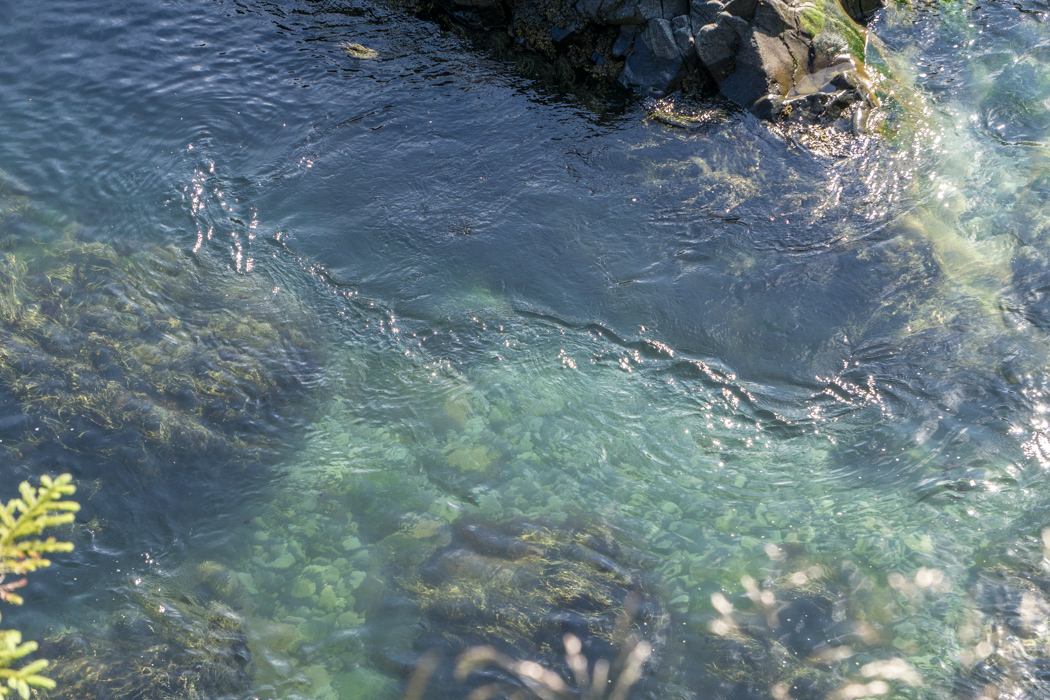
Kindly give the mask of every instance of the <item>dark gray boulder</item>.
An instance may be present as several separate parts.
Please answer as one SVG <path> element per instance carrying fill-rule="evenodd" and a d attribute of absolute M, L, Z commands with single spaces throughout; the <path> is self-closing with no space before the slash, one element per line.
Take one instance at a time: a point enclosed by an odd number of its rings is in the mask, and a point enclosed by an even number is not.
<path fill-rule="evenodd" d="M 674 36 L 673 26 L 669 20 L 653 19 L 647 23 L 645 30 L 634 40 L 633 53 L 628 56 L 620 80 L 625 87 L 632 88 L 644 95 L 653 96 L 662 96 L 670 90 L 677 80 L 684 61 Z"/>
<path fill-rule="evenodd" d="M 729 20 L 729 15 L 725 13 L 720 13 L 718 21 L 701 27 L 694 38 L 694 44 L 695 52 L 701 64 L 711 75 L 714 79 L 720 83 L 734 71 L 736 55 L 740 46 L 740 36 Z"/>
<path fill-rule="evenodd" d="M 671 21 L 674 39 L 677 45 L 679 53 L 684 59 L 688 60 L 690 56 L 695 54 L 693 47 L 693 35 L 691 19 L 688 13 L 674 17 Z"/>
<path fill-rule="evenodd" d="M 620 58 L 626 55 L 631 48 L 639 29 L 636 25 L 628 25 L 620 28 L 618 36 L 612 47 L 611 51 L 612 57 Z"/>
<path fill-rule="evenodd" d="M 662 0 L 662 6 L 663 10 L 662 15 L 662 19 L 672 19 L 675 17 L 688 14 L 690 10 L 689 4 L 689 0 Z"/>
<path fill-rule="evenodd" d="M 785 95 L 792 86 L 792 76 L 795 69 L 795 62 L 786 44 L 778 37 L 769 35 L 758 29 L 752 28 L 741 42 L 741 47 L 736 57 L 734 70 L 721 84 L 721 91 L 727 98 L 742 106 L 749 107 L 761 98 L 771 94 Z"/>
<path fill-rule="evenodd" d="M 878 10 L 882 8 L 883 4 L 880 0 L 842 0 L 841 5 L 846 12 L 855 22 L 866 22 Z"/>
<path fill-rule="evenodd" d="M 858 35 L 868 47 L 872 42 L 854 22 L 869 16 L 882 0 L 826 0 L 820 6 L 804 0 L 437 0 L 462 21 L 465 11 L 486 26 L 506 28 L 516 42 L 574 70 L 585 71 L 602 82 L 615 80 L 640 95 L 659 99 L 674 90 L 709 96 L 719 92 L 729 100 L 763 118 L 831 110 L 836 116 L 856 105 L 867 113 L 878 104 L 863 64 L 865 55 L 857 55 Z M 841 70 L 827 70 L 842 63 L 843 55 L 854 62 Z M 850 70 L 854 79 L 843 77 Z"/>
<path fill-rule="evenodd" d="M 795 12 L 780 0 L 759 0 L 754 13 L 753 25 L 773 36 L 779 35 L 789 30 L 797 29 L 797 18 Z"/>
<path fill-rule="evenodd" d="M 693 27 L 698 30 L 701 27 L 717 21 L 718 14 L 724 11 L 724 4 L 716 0 L 691 0 L 690 7 L 690 14 Z"/>
<path fill-rule="evenodd" d="M 725 11 L 734 16 L 747 20 L 751 20 L 754 15 L 758 0 L 730 0 L 725 7 Z"/>

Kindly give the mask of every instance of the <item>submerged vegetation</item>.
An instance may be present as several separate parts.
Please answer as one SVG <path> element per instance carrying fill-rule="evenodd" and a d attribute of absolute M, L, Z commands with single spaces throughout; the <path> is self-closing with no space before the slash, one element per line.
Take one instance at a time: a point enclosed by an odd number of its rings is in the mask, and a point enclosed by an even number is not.
<path fill-rule="evenodd" d="M 170 247 L 130 248 L 77 239 L 74 224 L 53 240 L 19 242 L 9 235 L 0 255 L 0 393 L 6 414 L 0 422 L 1 449 L 9 458 L 21 459 L 37 451 L 60 448 L 101 455 L 139 469 L 142 475 L 161 476 L 178 456 L 207 454 L 210 460 L 248 463 L 275 450 L 282 425 L 296 418 L 292 408 L 305 399 L 304 386 L 317 367 L 316 342 L 308 326 L 290 321 L 300 312 L 292 295 L 264 287 L 260 276 L 239 275 Z M 0 231 L 17 231 L 21 218 L 39 216 L 30 208 L 9 207 L 0 220 Z"/>
<path fill-rule="evenodd" d="M 115 612 L 114 622 L 48 639 L 39 651 L 53 660 L 55 669 L 52 674 L 58 682 L 57 688 L 41 693 L 41 697 L 53 700 L 104 700 L 110 698 L 139 698 L 143 700 L 209 700 L 240 697 L 250 688 L 251 660 L 244 623 L 233 610 L 212 601 L 198 601 L 184 594 L 175 599 L 164 596 L 147 583 L 127 593 L 125 604 Z"/>
<path fill-rule="evenodd" d="M 302 319 L 316 316 L 279 275 L 264 267 L 232 270 L 203 251 L 90 239 L 74 223 L 10 197 L 0 227 L 0 450 L 11 473 L 69 461 L 100 483 L 95 511 L 128 495 L 114 481 L 170 487 L 143 507 L 177 518 L 202 492 L 206 519 L 234 521 L 226 531 L 172 527 L 141 548 L 135 531 L 123 550 L 91 525 L 92 557 L 126 557 L 106 572 L 111 608 L 63 618 L 37 653 L 55 661 L 51 690 L 40 660 L 11 671 L 5 695 L 40 686 L 49 698 L 265 698 L 325 700 L 396 699 L 426 674 L 420 697 L 503 696 L 733 700 L 822 700 L 1038 697 L 1050 676 L 1050 598 L 1045 545 L 999 536 L 1027 517 L 1033 533 L 1046 524 L 1042 467 L 1050 462 L 1042 387 L 1047 321 L 1043 222 L 1012 221 L 1028 237 L 1028 252 L 988 254 L 986 222 L 965 214 L 965 195 L 913 205 L 942 162 L 888 166 L 864 177 L 903 182 L 850 189 L 852 171 L 796 162 L 781 141 L 766 146 L 734 111 L 706 103 L 650 102 L 653 119 L 678 126 L 692 167 L 648 185 L 675 240 L 665 246 L 646 230 L 626 239 L 643 267 L 664 256 L 673 271 L 598 287 L 594 318 L 636 292 L 648 305 L 633 319 L 662 324 L 654 334 L 518 311 L 516 294 L 477 289 L 469 299 L 439 289 L 441 313 L 408 319 L 347 292 L 329 335 Z M 565 223 L 566 254 L 588 263 L 607 253 L 582 218 Z M 871 75 L 884 108 L 901 110 L 904 143 L 927 127 L 902 96 Z M 341 60 L 397 65 L 399 52 L 370 35 L 367 44 L 343 44 Z M 625 159 L 619 131 L 569 170 L 587 187 L 590 162 Z M 1026 179 L 1016 203 L 1028 215 L 1043 205 L 1041 165 Z M 302 147 L 341 154 L 339 135 L 360 128 L 351 120 Z M 234 476 L 258 465 L 266 490 L 241 489 Z M 816 4 L 802 16 L 812 34 L 833 26 Z M 659 334 L 677 332 L 709 344 L 693 352 Z M 798 179 L 776 205 L 756 204 L 788 178 Z M 859 32 L 844 37 L 854 51 L 882 50 Z M 693 210 L 662 191 L 694 186 Z M 786 176 L 769 163 L 773 151 L 792 165 Z M 622 196 L 616 169 L 600 186 Z M 658 306 L 681 295 L 685 314 Z M 487 233 L 441 243 L 475 246 Z M 12 656 L 32 649 L 9 635 Z M 603 257 L 610 280 L 620 269 Z M 667 136 L 658 126 L 641 139 Z"/>

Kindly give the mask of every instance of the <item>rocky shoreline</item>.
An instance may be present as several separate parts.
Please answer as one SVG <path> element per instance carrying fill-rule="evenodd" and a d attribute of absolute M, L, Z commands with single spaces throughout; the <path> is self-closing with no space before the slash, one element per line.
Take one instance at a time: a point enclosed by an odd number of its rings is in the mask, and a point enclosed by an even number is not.
<path fill-rule="evenodd" d="M 506 32 L 517 44 L 553 60 L 561 60 L 603 82 L 616 81 L 643 98 L 660 98 L 676 92 L 709 96 L 718 94 L 763 119 L 776 120 L 801 116 L 806 121 L 837 125 L 855 133 L 865 132 L 870 111 L 878 105 L 866 59 L 870 36 L 861 24 L 882 6 L 879 0 L 788 0 L 536 0 L 438 0 L 436 5 L 464 26 Z"/>

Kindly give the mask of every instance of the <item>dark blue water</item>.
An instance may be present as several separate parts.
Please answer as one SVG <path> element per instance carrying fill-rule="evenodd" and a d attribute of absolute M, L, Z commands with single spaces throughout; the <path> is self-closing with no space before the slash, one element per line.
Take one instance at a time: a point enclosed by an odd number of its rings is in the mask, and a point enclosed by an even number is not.
<path fill-rule="evenodd" d="M 1047 131 L 1050 127 L 1047 10 L 1040 3 L 919 5 L 886 10 L 872 23 L 890 58 L 899 109 L 882 132 L 849 143 L 846 157 L 814 150 L 742 113 L 727 112 L 700 130 L 675 129 L 648 118 L 640 106 L 593 109 L 432 23 L 366 3 L 66 2 L 0 4 L 0 236 L 14 312 L 5 311 L 0 381 L 8 490 L 35 474 L 71 471 L 80 482 L 76 550 L 33 579 L 25 608 L 4 617 L 35 637 L 98 634 L 137 606 L 222 605 L 242 624 L 252 661 L 246 698 L 397 697 L 439 625 L 407 591 L 421 567 L 397 553 L 436 548 L 452 522 L 602 522 L 648 557 L 673 629 L 638 693 L 645 697 L 979 697 L 1040 697 L 1047 655 L 1045 560 L 1047 438 Z M 813 639 L 788 635 L 771 614 L 812 621 Z M 453 698 L 466 692 L 439 671 L 430 694 Z M 347 40 L 376 51 L 375 59 L 344 51 Z"/>

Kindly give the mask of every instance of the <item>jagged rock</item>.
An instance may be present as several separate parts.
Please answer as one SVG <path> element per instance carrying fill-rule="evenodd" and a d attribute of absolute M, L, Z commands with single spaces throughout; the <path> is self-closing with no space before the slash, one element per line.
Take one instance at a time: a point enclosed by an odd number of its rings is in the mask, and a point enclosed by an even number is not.
<path fill-rule="evenodd" d="M 691 20 L 689 14 L 685 14 L 673 18 L 671 22 L 673 31 L 673 35 L 680 54 L 684 59 L 696 54 L 693 47 L 693 36 Z"/>
<path fill-rule="evenodd" d="M 453 5 L 457 7 L 467 8 L 476 10 L 498 8 L 500 4 L 499 0 L 454 0 Z"/>
<path fill-rule="evenodd" d="M 663 9 L 662 18 L 670 20 L 678 16 L 688 14 L 690 10 L 689 4 L 689 0 L 662 0 L 662 7 Z"/>
<path fill-rule="evenodd" d="M 753 24 L 771 35 L 775 36 L 796 27 L 795 11 L 780 0 L 759 0 L 754 13 Z"/>
<path fill-rule="evenodd" d="M 699 28 L 717 21 L 718 14 L 724 11 L 724 5 L 718 0 L 691 0 L 690 7 L 691 20 L 694 28 L 699 29 Z"/>
<path fill-rule="evenodd" d="M 613 45 L 611 52 L 614 57 L 623 57 L 631 47 L 637 34 L 638 29 L 636 25 L 629 25 L 621 27 L 618 37 Z"/>
<path fill-rule="evenodd" d="M 879 9 L 884 5 L 880 0 L 841 0 L 841 4 L 846 13 L 855 21 L 859 23 L 864 23 Z"/>
<path fill-rule="evenodd" d="M 754 14 L 758 3 L 757 0 L 730 0 L 725 7 L 725 11 L 734 16 L 739 17 L 745 20 L 750 20 Z"/>
<path fill-rule="evenodd" d="M 597 20 L 599 19 L 603 3 L 603 0 L 578 0 L 575 6 L 577 13 L 583 17 L 592 20 Z"/>
<path fill-rule="evenodd" d="M 665 94 L 676 81 L 682 62 L 671 24 L 669 20 L 656 19 L 650 20 L 645 30 L 636 39 L 633 46 L 633 53 L 628 57 L 620 80 L 625 87 L 637 89 L 641 93 L 657 96 Z"/>
<path fill-rule="evenodd" d="M 663 97 L 680 86 L 696 94 L 710 96 L 718 89 L 726 98 L 764 118 L 802 116 L 808 109 L 830 110 L 839 116 L 843 102 L 862 103 L 866 113 L 878 104 L 871 82 L 863 78 L 865 55 L 857 55 L 858 37 L 863 37 L 868 54 L 873 40 L 851 17 L 864 19 L 882 0 L 828 0 L 819 5 L 801 0 L 492 0 L 438 0 L 477 13 L 498 6 L 518 43 L 579 68 L 601 81 L 617 77 L 620 84 L 646 97 Z M 825 70 L 851 57 L 857 61 L 849 68 L 833 71 Z M 855 72 L 854 80 L 832 78 L 851 69 Z M 829 100 L 808 98 L 816 94 L 842 93 Z M 885 73 L 887 63 L 876 58 L 877 71 Z M 482 21 L 490 27 L 498 23 Z"/>
<path fill-rule="evenodd" d="M 655 19 L 649 21 L 641 38 L 648 44 L 657 58 L 664 59 L 677 60 L 680 56 L 678 45 L 674 33 L 674 29 L 671 21 L 663 19 Z"/>
<path fill-rule="evenodd" d="M 728 23 L 736 32 L 741 38 L 745 37 L 751 27 L 747 20 L 728 12 L 720 13 L 720 17 L 724 17 L 724 21 Z"/>
<path fill-rule="evenodd" d="M 717 22 L 703 26 L 697 33 L 694 39 L 695 52 L 701 63 L 717 81 L 721 82 L 733 72 L 735 67 L 735 57 L 740 44 L 740 36 L 727 19 L 729 15 L 721 13 Z"/>
<path fill-rule="evenodd" d="M 660 0 L 613 0 L 603 4 L 599 17 L 609 24 L 617 25 L 632 24 L 644 24 L 651 18 L 661 17 L 663 12 Z"/>

